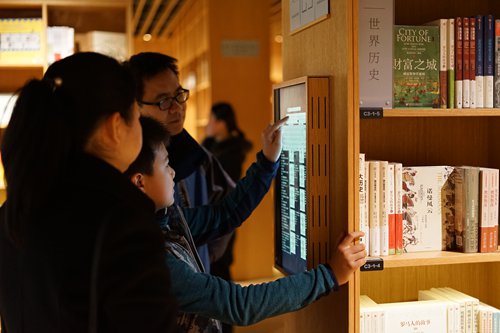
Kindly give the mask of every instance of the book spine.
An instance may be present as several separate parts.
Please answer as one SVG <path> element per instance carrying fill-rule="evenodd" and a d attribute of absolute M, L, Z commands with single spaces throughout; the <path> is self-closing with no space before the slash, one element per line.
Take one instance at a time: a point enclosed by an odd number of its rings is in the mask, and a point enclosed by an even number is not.
<path fill-rule="evenodd" d="M 463 46 L 463 26 L 461 17 L 457 17 L 455 20 L 455 107 L 459 109 L 463 108 Z"/>
<path fill-rule="evenodd" d="M 500 18 L 495 21 L 495 45 L 494 49 L 495 55 L 495 61 L 494 82 L 494 108 L 500 108 Z"/>
<path fill-rule="evenodd" d="M 476 168 L 467 168 L 465 171 L 465 179 L 464 183 L 465 191 L 465 210 L 464 233 L 464 253 L 478 253 L 478 241 L 479 237 L 478 232 L 478 215 L 479 183 L 479 170 Z"/>
<path fill-rule="evenodd" d="M 369 167 L 369 163 L 367 160 L 365 163 L 365 171 L 364 188 L 366 204 L 365 207 L 365 224 L 366 232 L 364 238 L 365 236 L 366 246 L 366 253 L 369 254 L 369 250 L 371 246 L 370 239 L 370 225 L 369 218 L 370 220 L 369 199 L 369 174 L 370 172 Z"/>
<path fill-rule="evenodd" d="M 498 237 L 499 215 L 499 169 L 491 169 L 490 186 L 490 211 L 489 209 L 490 217 L 490 224 L 492 229 L 491 242 L 489 248 L 490 252 L 496 252 L 498 249 Z"/>
<path fill-rule="evenodd" d="M 447 108 L 447 93 L 448 95 L 447 88 L 447 75 L 448 77 L 447 68 L 447 25 L 448 19 L 440 19 L 439 22 L 440 46 L 440 69 L 439 80 L 440 102 L 440 108 Z"/>
<path fill-rule="evenodd" d="M 359 220 L 360 230 L 366 234 L 360 238 L 360 243 L 365 244 L 365 249 L 369 252 L 368 243 L 369 243 L 367 238 L 369 234 L 366 212 L 366 193 L 365 188 L 366 190 L 365 159 L 365 154 L 361 153 L 359 156 Z"/>
<path fill-rule="evenodd" d="M 380 237 L 380 205 L 381 207 L 380 198 L 380 165 L 379 161 L 369 161 L 369 191 L 368 189 L 369 196 L 369 205 L 370 217 L 369 221 L 370 225 L 370 256 L 380 256 L 380 248 L 381 244 Z"/>
<path fill-rule="evenodd" d="M 455 20 L 452 18 L 447 20 L 447 70 L 448 74 L 447 81 L 448 95 L 447 93 L 448 108 L 455 108 L 455 36 Z"/>
<path fill-rule="evenodd" d="M 455 190 L 455 242 L 454 249 L 460 252 L 464 252 L 464 208 L 465 210 L 464 203 L 464 170 L 460 168 L 456 168 L 453 175 L 453 179 Z"/>
<path fill-rule="evenodd" d="M 479 252 L 484 253 L 489 252 L 490 234 L 490 225 L 489 221 L 490 215 L 489 210 L 490 206 L 489 202 L 490 194 L 490 173 L 488 169 L 482 169 L 480 172 L 480 194 L 479 215 L 480 219 L 479 224 L 480 228 L 479 237 L 480 235 L 479 248 Z"/>
<path fill-rule="evenodd" d="M 403 168 L 401 163 L 395 163 L 394 172 L 394 179 L 395 191 L 394 189 L 395 197 L 395 210 L 396 214 L 395 225 L 395 248 L 396 254 L 403 254 L 403 193 L 402 178 Z"/>
<path fill-rule="evenodd" d="M 463 108 L 470 108 L 470 35 L 469 18 L 465 16 L 462 20 L 462 28 L 463 32 L 462 34 L 463 38 L 462 45 L 463 46 L 462 61 L 463 66 L 462 83 L 463 88 L 462 89 L 462 104 Z"/>
<path fill-rule="evenodd" d="M 484 18 L 484 108 L 493 108 L 493 93 L 494 89 L 493 85 L 494 71 L 494 33 L 495 35 L 494 27 L 495 23 L 492 15 L 489 15 Z"/>
<path fill-rule="evenodd" d="M 388 213 L 389 237 L 388 251 L 389 255 L 394 255 L 396 252 L 396 224 L 395 226 L 396 221 L 395 200 L 395 166 L 393 163 L 389 163 L 388 166 L 387 179 Z"/>
<path fill-rule="evenodd" d="M 476 18 L 472 16 L 469 20 L 470 24 L 470 58 L 469 56 L 470 62 L 470 102 L 470 108 L 476 108 L 476 68 L 476 33 L 475 35 L 476 27 L 475 29 L 476 22 Z"/>
<path fill-rule="evenodd" d="M 380 177 L 381 181 L 380 192 L 380 213 L 381 221 L 380 225 L 381 235 L 381 245 L 380 252 L 383 257 L 389 255 L 389 179 L 389 167 L 387 161 L 380 161 Z"/>
<path fill-rule="evenodd" d="M 484 59 L 484 31 L 483 16 L 479 15 L 476 18 L 476 31 L 475 35 L 476 39 L 476 108 L 484 108 L 484 67 L 483 63 Z"/>

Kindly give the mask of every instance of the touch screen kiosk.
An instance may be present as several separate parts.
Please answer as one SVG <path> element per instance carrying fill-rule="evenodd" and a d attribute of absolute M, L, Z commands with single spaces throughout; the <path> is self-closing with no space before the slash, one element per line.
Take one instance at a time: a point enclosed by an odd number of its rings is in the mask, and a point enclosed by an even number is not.
<path fill-rule="evenodd" d="M 331 167 L 330 134 L 331 122 L 328 77 L 302 77 L 273 86 L 275 120 L 282 119 L 288 115 L 289 119 L 282 129 L 283 146 L 280 166 L 275 184 L 275 266 L 286 274 L 298 273 L 328 261 L 330 252 L 329 242 L 330 208 L 330 177 Z"/>

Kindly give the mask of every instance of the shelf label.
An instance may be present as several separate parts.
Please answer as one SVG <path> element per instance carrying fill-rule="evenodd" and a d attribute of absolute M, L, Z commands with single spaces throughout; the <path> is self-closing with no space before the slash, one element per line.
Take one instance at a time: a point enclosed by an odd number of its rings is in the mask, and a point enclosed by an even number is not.
<path fill-rule="evenodd" d="M 361 107 L 360 110 L 360 118 L 363 119 L 374 119 L 383 118 L 383 108 L 379 107 Z"/>
<path fill-rule="evenodd" d="M 382 258 L 368 258 L 365 264 L 366 265 L 361 266 L 360 270 L 363 271 L 374 271 L 383 270 L 384 266 L 384 263 Z"/>

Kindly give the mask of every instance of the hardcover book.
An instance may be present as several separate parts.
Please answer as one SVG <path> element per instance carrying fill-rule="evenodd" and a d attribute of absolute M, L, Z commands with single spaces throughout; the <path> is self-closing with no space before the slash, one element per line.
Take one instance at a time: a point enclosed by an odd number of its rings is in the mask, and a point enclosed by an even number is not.
<path fill-rule="evenodd" d="M 394 33 L 393 79 L 394 107 L 432 107 L 439 108 L 440 104 L 439 87 L 439 71 L 440 57 L 439 27 L 433 26 L 394 26 Z"/>
<path fill-rule="evenodd" d="M 441 208 L 443 188 L 454 167 L 446 166 L 424 166 L 422 167 L 403 167 L 403 240 L 404 252 L 435 251 L 440 251 L 443 249 L 442 236 L 442 210 Z"/>

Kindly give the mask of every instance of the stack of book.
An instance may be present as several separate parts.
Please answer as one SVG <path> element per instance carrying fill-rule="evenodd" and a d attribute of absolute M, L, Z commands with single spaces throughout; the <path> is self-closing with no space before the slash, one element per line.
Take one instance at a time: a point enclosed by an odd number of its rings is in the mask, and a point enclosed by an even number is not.
<path fill-rule="evenodd" d="M 419 290 L 418 295 L 418 301 L 378 304 L 364 294 L 360 296 L 360 333 L 386 332 L 397 333 L 415 332 L 430 333 L 442 332 L 452 333 L 500 333 L 500 310 L 479 301 L 478 299 L 451 288 L 432 288 L 428 290 Z"/>
<path fill-rule="evenodd" d="M 360 154 L 359 165 L 359 194 L 360 228 L 365 234 L 362 240 L 370 256 L 382 256 L 414 252 L 447 250 L 467 253 L 486 252 L 496 252 L 498 248 L 499 169 L 473 167 L 429 166 L 403 167 L 401 163 L 390 163 L 386 161 L 365 161 L 365 154 Z"/>
<path fill-rule="evenodd" d="M 474 108 L 500 108 L 500 20 L 495 20 L 492 15 L 478 15 L 473 17 L 460 17 L 445 19 L 439 19 L 422 26 L 394 26 L 394 32 L 393 83 L 394 107 Z"/>

